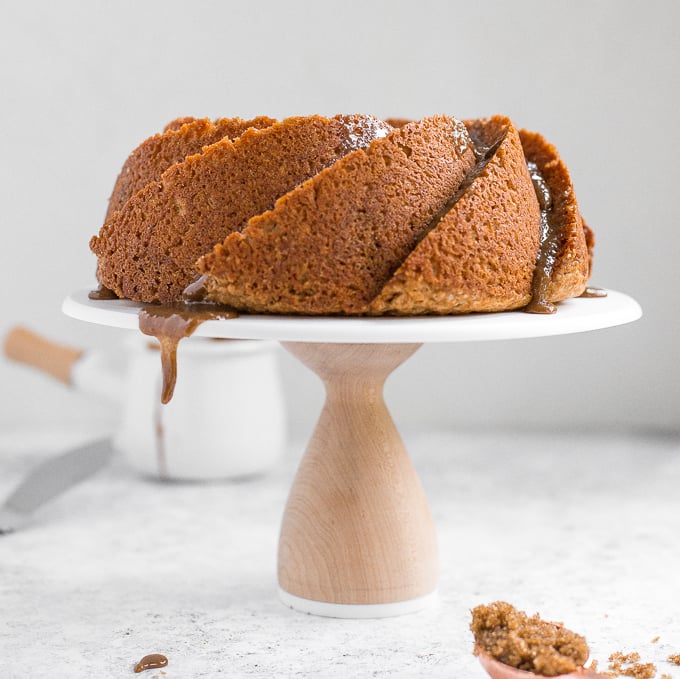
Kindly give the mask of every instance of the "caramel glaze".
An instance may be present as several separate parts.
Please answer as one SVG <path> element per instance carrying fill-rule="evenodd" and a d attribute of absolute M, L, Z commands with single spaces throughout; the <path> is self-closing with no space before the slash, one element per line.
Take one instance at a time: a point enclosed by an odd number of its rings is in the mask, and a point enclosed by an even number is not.
<path fill-rule="evenodd" d="M 238 315 L 235 311 L 227 307 L 197 302 L 188 302 L 165 305 L 148 305 L 142 308 L 139 313 L 139 327 L 142 333 L 156 337 L 160 343 L 163 383 L 161 402 L 165 405 L 171 400 L 177 377 L 177 348 L 181 339 L 191 336 L 198 326 L 205 321 L 233 318 Z"/>
<path fill-rule="evenodd" d="M 98 288 L 89 292 L 87 297 L 92 300 L 112 300 L 119 299 L 118 295 L 113 291 L 106 287 L 101 284 L 99 284 Z"/>
<path fill-rule="evenodd" d="M 556 312 L 556 306 L 547 300 L 547 296 L 554 266 L 558 256 L 562 237 L 562 229 L 552 221 L 552 199 L 549 188 L 536 163 L 527 160 L 527 165 L 540 207 L 540 244 L 531 289 L 531 300 L 525 309 L 526 312 L 533 313 L 550 314 Z"/>
<path fill-rule="evenodd" d="M 168 661 L 167 657 L 161 654 L 155 653 L 144 656 L 135 666 L 133 671 L 136 673 L 140 673 L 143 671 L 150 669 L 155 669 L 165 667 L 168 665 Z"/>

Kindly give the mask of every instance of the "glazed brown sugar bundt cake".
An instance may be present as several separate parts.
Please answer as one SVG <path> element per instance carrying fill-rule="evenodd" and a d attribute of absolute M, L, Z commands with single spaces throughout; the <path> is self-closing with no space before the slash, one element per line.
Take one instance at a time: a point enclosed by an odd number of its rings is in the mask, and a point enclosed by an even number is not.
<path fill-rule="evenodd" d="M 311 116 L 291 118 L 259 129 L 250 127 L 234 140 L 223 138 L 164 170 L 159 181 L 151 181 L 131 197 L 106 221 L 98 236 L 91 239 L 91 248 L 98 258 L 98 278 L 101 284 L 120 296 L 143 302 L 168 302 L 180 300 L 184 289 L 196 276 L 196 261 L 231 233 L 241 228 L 250 218 L 271 208 L 276 200 L 347 153 L 367 145 L 375 138 L 387 134 L 390 126 L 370 116 L 337 116 L 333 118 Z M 190 122 L 163 134 L 183 134 L 196 123 Z"/>
<path fill-rule="evenodd" d="M 445 208 L 439 221 L 412 251 L 370 304 L 369 313 L 377 315 L 443 314 L 506 310 L 524 306 L 531 300 L 531 284 L 539 247 L 538 225 L 540 218 L 539 204 L 527 167 L 519 135 L 508 118 L 496 116 L 490 119 L 470 122 L 468 128 L 479 157 L 477 167 Z"/>
<path fill-rule="evenodd" d="M 259 313 L 377 315 L 454 314 L 522 308 L 543 313 L 554 310 L 553 303 L 583 293 L 590 270 L 594 237 L 579 213 L 569 173 L 555 148 L 536 132 L 518 131 L 506 116 L 460 122 L 443 115 L 416 121 L 394 118 L 384 122 L 370 116 L 307 116 L 277 122 L 264 116 L 250 120 L 177 118 L 131 153 L 113 191 L 107 221 L 90 245 L 98 258 L 98 281 L 119 296 L 143 302 L 179 302 L 186 287 L 202 272 L 199 294 L 209 301 Z"/>
<path fill-rule="evenodd" d="M 273 210 L 252 218 L 242 233 L 234 233 L 201 260 L 199 265 L 206 278 L 204 284 L 208 300 L 230 305 L 242 310 L 281 313 L 323 314 L 357 314 L 365 312 L 368 305 L 394 271 L 416 245 L 441 207 L 456 190 L 475 164 L 475 156 L 467 130 L 462 123 L 445 116 L 435 116 L 395 129 L 384 138 L 375 140 L 367 149 L 353 152 L 278 200 Z"/>
<path fill-rule="evenodd" d="M 150 182 L 159 180 L 164 171 L 174 164 L 183 161 L 186 157 L 200 152 L 203 147 L 214 143 L 224 138 L 233 139 L 239 136 L 250 127 L 261 129 L 274 124 L 276 120 L 265 117 L 260 117 L 252 120 L 243 120 L 239 118 L 222 118 L 213 122 L 207 119 L 180 118 L 169 123 L 162 134 L 155 135 L 147 139 L 132 152 L 126 161 L 116 181 L 109 202 L 106 219 L 123 206 L 127 200 Z"/>

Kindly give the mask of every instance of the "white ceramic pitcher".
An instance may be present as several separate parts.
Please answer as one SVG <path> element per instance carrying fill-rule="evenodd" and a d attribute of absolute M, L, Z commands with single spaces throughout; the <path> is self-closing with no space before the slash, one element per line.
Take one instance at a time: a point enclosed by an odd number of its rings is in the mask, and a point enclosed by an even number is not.
<path fill-rule="evenodd" d="M 178 377 L 173 398 L 166 406 L 161 404 L 161 363 L 157 341 L 135 332 L 126 342 L 127 367 L 123 373 L 115 372 L 108 352 L 78 350 L 58 345 L 22 328 L 15 328 L 6 337 L 5 353 L 11 358 L 34 366 L 84 391 L 118 401 L 121 407 L 120 424 L 114 437 L 114 446 L 122 452 L 131 466 L 146 476 L 171 480 L 209 480 L 245 477 L 267 471 L 281 458 L 286 442 L 286 426 L 281 383 L 277 362 L 277 343 L 246 340 L 221 340 L 193 337 L 182 340 L 178 348 Z"/>

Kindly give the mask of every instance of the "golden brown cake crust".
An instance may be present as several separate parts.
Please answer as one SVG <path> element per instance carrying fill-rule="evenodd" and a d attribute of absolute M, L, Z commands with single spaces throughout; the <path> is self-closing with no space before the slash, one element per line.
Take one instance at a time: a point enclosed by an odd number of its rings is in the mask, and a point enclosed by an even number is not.
<path fill-rule="evenodd" d="M 98 277 L 101 283 L 122 297 L 144 302 L 168 302 L 180 299 L 182 291 L 196 276 L 196 261 L 229 234 L 241 228 L 249 218 L 272 207 L 276 199 L 352 150 L 367 145 L 374 137 L 388 132 L 386 124 L 369 116 L 337 116 L 331 119 L 318 116 L 290 118 L 260 130 L 251 127 L 233 141 L 223 139 L 169 167 L 158 181 L 149 183 L 128 200 L 103 226 L 99 235 L 91 240 L 91 248 L 98 257 Z M 195 123 L 180 126 L 179 135 Z"/>
<path fill-rule="evenodd" d="M 518 133 L 508 118 L 500 116 L 466 123 L 477 148 L 491 148 L 501 140 L 500 144 L 485 165 L 476 167 L 477 175 L 435 227 L 419 243 L 371 303 L 370 310 L 373 315 L 393 314 L 397 315 L 444 314 L 496 311 L 518 308 L 527 304 L 531 296 L 531 285 L 539 242 L 538 226 L 540 217 L 538 201 L 528 171 Z"/>
<path fill-rule="evenodd" d="M 570 175 L 556 148 L 540 134 L 521 129 L 519 134 L 527 161 L 535 163 L 549 187 L 552 201 L 552 213 L 551 218 L 562 234 L 560 239 L 558 252 L 551 275 L 546 297 L 549 302 L 557 302 L 572 297 L 577 297 L 583 293 L 590 273 L 590 254 L 584 231 L 584 223 L 580 213 Z"/>
<path fill-rule="evenodd" d="M 348 155 L 279 200 L 273 210 L 253 218 L 242 232 L 231 235 L 200 261 L 201 271 L 207 274 L 206 285 L 209 299 L 245 310 L 278 313 L 326 314 L 360 314 L 416 244 L 437 212 L 458 187 L 476 161 L 466 129 L 460 122 L 445 116 L 433 116 L 392 131 L 387 137 L 374 141 L 369 148 Z"/>
<path fill-rule="evenodd" d="M 203 146 L 212 144 L 224 138 L 233 139 L 239 136 L 250 127 L 261 129 L 274 124 L 276 120 L 266 117 L 260 117 L 250 120 L 243 120 L 239 118 L 222 118 L 213 122 L 208 119 L 195 119 L 186 117 L 174 120 L 167 124 L 163 133 L 154 135 L 143 142 L 128 156 L 116 181 L 110 198 L 105 220 L 121 208 L 127 200 L 150 182 L 159 180 L 164 171 L 174 164 L 183 161 L 186 157 L 200 152 Z"/>

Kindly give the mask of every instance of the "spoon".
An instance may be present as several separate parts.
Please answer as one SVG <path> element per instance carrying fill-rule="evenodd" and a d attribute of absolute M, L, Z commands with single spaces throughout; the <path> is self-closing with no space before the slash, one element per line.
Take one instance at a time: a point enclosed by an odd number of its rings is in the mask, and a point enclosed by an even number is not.
<path fill-rule="evenodd" d="M 541 676 L 535 673 L 515 668 L 505 664 L 480 651 L 479 656 L 480 662 L 492 679 L 536 679 Z M 563 674 L 551 679 L 562 679 L 567 677 L 577 679 L 603 679 L 607 676 L 581 667 L 579 670 L 567 674 Z"/>

